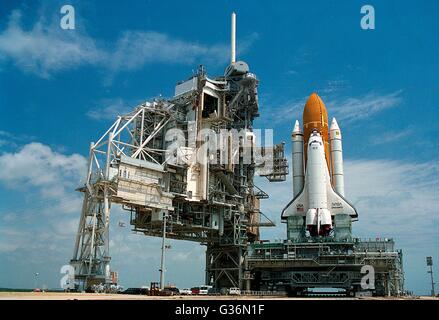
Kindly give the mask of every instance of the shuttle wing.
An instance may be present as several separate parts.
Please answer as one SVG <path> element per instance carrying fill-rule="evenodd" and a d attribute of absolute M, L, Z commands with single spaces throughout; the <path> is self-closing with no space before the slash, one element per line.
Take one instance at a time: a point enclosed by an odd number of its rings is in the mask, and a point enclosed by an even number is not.
<path fill-rule="evenodd" d="M 353 205 L 349 203 L 346 199 L 335 191 L 330 183 L 329 173 L 327 169 L 326 171 L 327 181 L 326 185 L 327 191 L 327 196 L 328 208 L 332 216 L 339 214 L 347 214 L 351 216 L 355 221 L 358 217 L 358 214 L 356 210 Z M 305 182 L 303 190 L 292 200 L 291 200 L 283 210 L 281 215 L 281 219 L 285 219 L 289 216 L 305 216 L 308 209 L 308 184 L 305 176 Z"/>
<path fill-rule="evenodd" d="M 281 219 L 285 219 L 289 216 L 294 216 L 298 215 L 305 216 L 308 209 L 307 203 L 308 201 L 307 189 L 306 184 L 305 186 L 302 190 L 294 199 L 289 202 L 283 210 L 281 215 Z"/>
<path fill-rule="evenodd" d="M 342 214 L 347 214 L 351 216 L 351 218 L 356 219 L 358 218 L 358 214 L 355 208 L 344 198 L 339 194 L 335 192 L 331 185 L 329 184 L 327 192 L 328 198 L 328 209 L 330 210 L 331 214 L 331 215 Z"/>

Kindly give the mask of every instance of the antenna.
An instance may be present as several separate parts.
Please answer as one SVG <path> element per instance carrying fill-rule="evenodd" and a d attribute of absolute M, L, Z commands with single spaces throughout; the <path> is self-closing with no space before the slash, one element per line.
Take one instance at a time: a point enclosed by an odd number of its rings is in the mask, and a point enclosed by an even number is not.
<path fill-rule="evenodd" d="M 236 61 L 236 13 L 234 12 L 232 12 L 231 19 L 231 64 L 234 64 Z"/>

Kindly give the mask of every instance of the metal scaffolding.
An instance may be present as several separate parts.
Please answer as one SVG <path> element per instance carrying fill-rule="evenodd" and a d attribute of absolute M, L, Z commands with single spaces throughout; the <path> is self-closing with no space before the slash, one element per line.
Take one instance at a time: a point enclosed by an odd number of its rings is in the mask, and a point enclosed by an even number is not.
<path fill-rule="evenodd" d="M 249 245 L 245 264 L 249 275 L 246 285 L 246 290 L 281 291 L 294 295 L 305 295 L 315 288 L 334 288 L 343 289 L 347 295 L 353 295 L 360 292 L 368 292 L 375 295 L 386 296 L 398 296 L 404 294 L 404 282 L 403 259 L 402 251 L 396 250 L 392 239 L 374 240 L 363 240 L 355 238 L 349 241 L 340 241 L 333 238 L 321 242 L 317 241 L 312 242 L 294 243 L 288 240 L 280 243 L 255 243 Z M 361 271 L 365 265 L 373 270 L 373 287 L 363 288 L 361 282 L 366 273 Z"/>
<path fill-rule="evenodd" d="M 167 221 L 166 238 L 195 241 L 207 246 L 206 263 L 206 283 L 219 287 L 242 286 L 243 262 L 247 245 L 259 239 L 259 227 L 275 225 L 270 222 L 261 224 L 259 201 L 269 197 L 264 191 L 254 185 L 253 178 L 257 169 L 271 181 L 283 181 L 288 173 L 288 165 L 284 156 L 283 143 L 269 147 L 257 147 L 252 125 L 254 118 L 258 116 L 257 81 L 244 62 L 237 62 L 226 70 L 226 75 L 213 79 L 208 78 L 203 66 L 190 79 L 177 85 L 175 95 L 172 99 L 146 102 L 138 106 L 130 113 L 120 116 L 97 142 L 91 144 L 88 170 L 85 185 L 78 190 L 85 194 L 72 263 L 83 288 L 96 283 L 110 283 L 109 225 L 111 204 L 119 204 L 131 214 L 130 222 L 134 231 L 150 236 L 162 237 L 165 216 Z"/>

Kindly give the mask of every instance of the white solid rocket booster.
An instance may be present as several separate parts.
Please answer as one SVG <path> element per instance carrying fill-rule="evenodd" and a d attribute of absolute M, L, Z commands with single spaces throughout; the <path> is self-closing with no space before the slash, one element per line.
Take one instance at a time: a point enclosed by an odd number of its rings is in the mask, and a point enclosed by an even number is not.
<path fill-rule="evenodd" d="M 332 168 L 331 172 L 332 178 L 332 183 L 335 191 L 342 196 L 344 196 L 344 180 L 343 165 L 342 142 L 341 131 L 335 118 L 333 118 L 331 123 L 329 137 L 330 135 L 330 140 L 331 160 Z"/>
<path fill-rule="evenodd" d="M 293 192 L 293 199 L 302 191 L 304 183 L 304 171 L 303 154 L 303 150 L 304 138 L 300 128 L 299 122 L 297 119 L 294 127 L 291 138 L 292 144 L 292 160 Z"/>

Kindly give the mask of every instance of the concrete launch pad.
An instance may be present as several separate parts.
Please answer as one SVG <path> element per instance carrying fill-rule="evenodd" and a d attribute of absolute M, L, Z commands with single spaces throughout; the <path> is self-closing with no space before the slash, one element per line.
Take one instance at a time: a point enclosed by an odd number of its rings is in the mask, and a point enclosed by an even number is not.
<path fill-rule="evenodd" d="M 23 292 L 0 292 L 0 300 L 140 300 L 179 300 L 183 301 L 192 300 L 222 300 L 226 301 L 241 300 L 301 300 L 305 299 L 310 300 L 317 299 L 322 300 L 411 300 L 415 299 L 420 300 L 439 300 L 439 298 L 427 297 L 428 296 L 416 297 L 363 297 L 359 298 L 335 297 L 323 297 L 315 298 L 309 297 L 305 298 L 295 297 L 281 297 L 259 296 L 181 296 L 163 297 L 155 296 L 133 295 L 107 294 L 85 293 L 55 293 L 47 292 L 43 293 Z"/>

